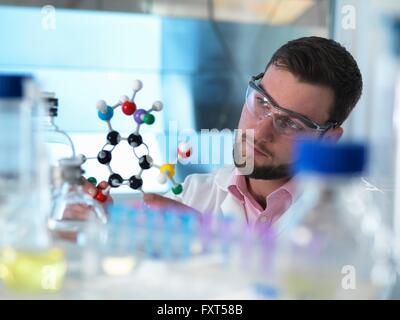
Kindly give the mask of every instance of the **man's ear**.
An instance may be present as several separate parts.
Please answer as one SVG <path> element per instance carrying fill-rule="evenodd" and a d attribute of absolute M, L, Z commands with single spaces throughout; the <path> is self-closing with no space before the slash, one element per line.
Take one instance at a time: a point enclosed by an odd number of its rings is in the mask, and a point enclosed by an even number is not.
<path fill-rule="evenodd" d="M 343 128 L 339 127 L 337 128 L 331 129 L 326 132 L 322 140 L 328 141 L 335 142 L 335 143 L 339 141 L 339 140 L 343 134 Z"/>

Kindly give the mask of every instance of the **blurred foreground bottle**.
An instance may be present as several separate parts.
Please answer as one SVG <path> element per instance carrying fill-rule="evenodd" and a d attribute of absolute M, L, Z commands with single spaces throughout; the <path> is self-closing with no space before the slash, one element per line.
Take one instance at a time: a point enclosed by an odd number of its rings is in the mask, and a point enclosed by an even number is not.
<path fill-rule="evenodd" d="M 52 233 L 57 238 L 61 238 L 66 240 L 79 241 L 85 241 L 85 233 L 88 232 L 93 236 L 93 230 L 97 225 L 100 233 L 103 225 L 107 224 L 107 216 L 101 204 L 86 193 L 81 185 L 82 173 L 82 158 L 68 158 L 60 160 L 60 166 L 63 183 L 59 192 L 54 200 L 48 222 L 48 226 Z"/>
<path fill-rule="evenodd" d="M 339 144 L 308 141 L 298 144 L 295 149 L 298 160 L 295 165 L 296 178 L 301 196 L 284 215 L 290 215 L 291 223 L 278 235 L 275 265 L 278 274 L 280 290 L 283 294 L 282 298 L 297 299 L 374 299 L 385 298 L 394 282 L 394 265 L 392 261 L 392 234 L 381 221 L 381 214 L 373 204 L 370 191 L 366 189 L 361 177 L 365 167 L 367 150 L 363 144 Z"/>
<path fill-rule="evenodd" d="M 392 50 L 396 65 L 393 67 L 396 71 L 396 76 L 394 86 L 394 104 L 393 113 L 394 135 L 394 146 L 395 154 L 394 158 L 395 166 L 394 198 L 394 227 L 396 236 L 395 245 L 395 251 L 398 275 L 400 272 L 400 16 L 390 18 L 390 29 L 388 33 L 391 36 Z M 393 294 L 395 298 L 398 298 L 400 294 L 400 286 L 398 281 L 396 290 Z"/>
<path fill-rule="evenodd" d="M 50 201 L 48 165 L 40 122 L 43 115 L 43 107 L 40 103 L 39 92 L 32 78 L 27 76 L 13 75 L 0 75 L 0 149 L 4 150 L 0 154 L 0 278 L 8 289 L 27 292 L 57 291 L 61 288 L 66 270 L 66 265 L 63 252 L 59 249 L 52 247 L 46 224 L 46 218 L 49 213 Z"/>
<path fill-rule="evenodd" d="M 75 150 L 74 145 L 70 137 L 66 132 L 59 128 L 55 121 L 58 115 L 59 107 L 59 103 L 54 93 L 44 92 L 42 94 L 42 100 L 45 106 L 42 123 L 42 128 L 44 132 L 44 139 L 48 155 L 50 168 L 50 178 L 53 196 L 54 198 L 56 193 L 60 188 L 62 183 L 61 172 L 59 161 L 65 158 L 71 158 L 75 157 Z"/>

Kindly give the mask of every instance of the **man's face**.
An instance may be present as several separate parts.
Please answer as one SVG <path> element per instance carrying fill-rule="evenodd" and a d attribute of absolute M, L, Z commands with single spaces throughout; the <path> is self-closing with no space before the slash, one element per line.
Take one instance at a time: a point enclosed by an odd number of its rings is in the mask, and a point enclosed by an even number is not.
<path fill-rule="evenodd" d="M 317 123 L 322 124 L 326 123 L 329 119 L 329 113 L 334 101 L 334 95 L 333 90 L 325 86 L 306 83 L 302 82 L 287 70 L 271 65 L 266 72 L 260 82 L 259 86 L 271 96 L 278 105 L 292 111 L 302 114 Z M 294 139 L 283 134 L 279 134 L 274 127 L 272 117 L 265 117 L 260 119 L 254 116 L 244 104 L 239 124 L 239 128 L 244 134 L 246 129 L 254 129 L 254 172 L 248 176 L 257 179 L 279 179 L 289 177 L 289 168 L 292 161 L 292 156 L 291 151 Z M 252 144 L 245 141 L 245 137 L 242 137 L 242 149 L 245 153 L 246 148 L 253 148 Z"/>

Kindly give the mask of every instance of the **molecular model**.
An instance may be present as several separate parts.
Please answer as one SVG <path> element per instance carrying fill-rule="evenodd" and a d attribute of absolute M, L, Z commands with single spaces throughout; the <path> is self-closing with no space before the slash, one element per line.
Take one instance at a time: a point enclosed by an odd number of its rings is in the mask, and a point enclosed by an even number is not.
<path fill-rule="evenodd" d="M 155 116 L 151 113 L 154 111 L 158 112 L 162 110 L 163 106 L 162 101 L 155 101 L 150 109 L 138 109 L 134 101 L 137 92 L 142 89 L 142 82 L 135 79 L 133 87 L 133 94 L 131 99 L 124 95 L 120 99 L 114 106 L 109 106 L 104 100 L 100 100 L 97 104 L 98 116 L 101 120 L 106 122 L 109 130 L 106 139 L 106 143 L 96 157 L 88 158 L 83 156 L 83 162 L 89 159 L 97 159 L 100 164 L 107 166 L 110 173 L 108 180 L 109 187 L 103 190 L 99 190 L 98 194 L 94 197 L 101 202 L 105 202 L 111 188 L 116 188 L 125 184 L 134 190 L 138 190 L 144 193 L 142 189 L 143 181 L 141 176 L 144 170 L 150 169 L 152 167 L 158 168 L 160 172 L 158 178 L 159 183 L 164 184 L 169 180 L 173 183 L 171 190 L 176 195 L 182 193 L 183 189 L 181 184 L 176 183 L 174 179 L 175 171 L 174 165 L 170 164 L 164 164 L 160 166 L 153 163 L 153 160 L 149 154 L 149 149 L 139 132 L 140 128 L 143 124 L 152 125 L 155 121 Z M 112 155 L 112 151 L 122 140 L 126 140 L 130 147 L 132 147 L 133 153 L 138 160 L 139 165 L 141 169 L 139 173 L 127 179 L 122 178 L 119 174 L 113 171 L 111 167 Z M 123 113 L 128 116 L 132 116 L 136 124 L 136 130 L 127 137 L 122 137 L 118 131 L 114 130 L 111 124 L 111 120 L 114 115 L 114 110 L 121 107 Z M 178 159 L 189 159 L 192 150 L 188 143 L 184 142 L 179 144 L 178 151 Z M 143 144 L 147 151 L 144 155 L 138 156 L 135 149 Z M 97 181 L 94 177 L 89 177 L 88 181 L 96 185 Z M 109 149 L 111 145 L 111 150 L 106 150 L 106 146 Z"/>

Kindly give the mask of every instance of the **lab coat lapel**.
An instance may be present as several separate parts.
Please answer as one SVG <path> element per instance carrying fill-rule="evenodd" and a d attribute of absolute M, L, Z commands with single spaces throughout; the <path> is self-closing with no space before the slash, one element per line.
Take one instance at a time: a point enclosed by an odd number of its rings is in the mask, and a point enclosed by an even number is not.
<path fill-rule="evenodd" d="M 221 192 L 225 193 L 225 197 L 222 201 L 220 205 L 220 210 L 223 216 L 236 218 L 240 221 L 246 222 L 246 215 L 243 207 L 239 200 L 236 199 L 228 190 L 228 186 L 231 180 L 234 173 L 234 166 L 226 166 L 228 167 L 221 168 L 216 175 L 215 181 L 219 188 Z"/>
<path fill-rule="evenodd" d="M 224 217 L 232 217 L 240 220 L 246 223 L 246 217 L 244 209 L 242 205 L 233 195 L 228 192 L 224 200 L 220 205 L 221 211 Z"/>

